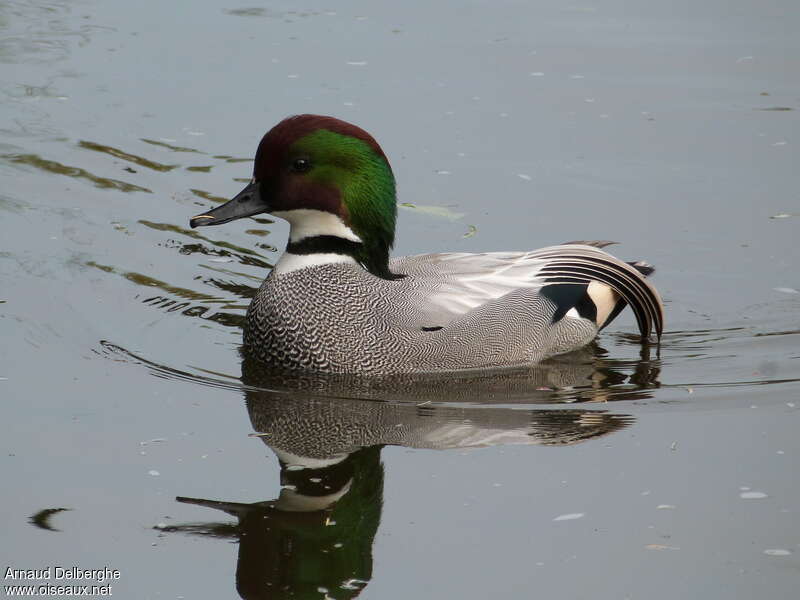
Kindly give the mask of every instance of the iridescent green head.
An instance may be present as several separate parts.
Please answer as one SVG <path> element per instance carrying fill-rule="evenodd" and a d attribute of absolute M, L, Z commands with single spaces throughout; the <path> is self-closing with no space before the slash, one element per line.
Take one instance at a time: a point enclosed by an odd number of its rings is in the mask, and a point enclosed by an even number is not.
<path fill-rule="evenodd" d="M 396 196 L 394 176 L 387 159 L 377 142 L 365 131 L 353 125 L 331 117 L 312 115 L 300 115 L 284 119 L 261 139 L 256 155 L 252 182 L 233 200 L 205 214 L 191 219 L 192 226 L 217 224 L 266 211 L 287 220 L 293 225 L 288 251 L 304 252 L 327 250 L 349 254 L 376 276 L 392 278 L 388 268 L 389 249 L 393 246 L 396 215 Z"/>

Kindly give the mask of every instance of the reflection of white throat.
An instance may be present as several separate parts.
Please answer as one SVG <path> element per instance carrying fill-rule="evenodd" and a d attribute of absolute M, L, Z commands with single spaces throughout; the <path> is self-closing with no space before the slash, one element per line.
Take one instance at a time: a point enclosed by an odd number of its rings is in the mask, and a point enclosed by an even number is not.
<path fill-rule="evenodd" d="M 314 469 L 322 469 L 327 468 L 342 462 L 350 455 L 346 453 L 341 453 L 325 458 L 317 458 L 301 456 L 276 448 L 272 447 L 273 451 L 281 462 L 295 469 L 301 468 Z"/>
<path fill-rule="evenodd" d="M 323 211 L 311 209 L 295 209 L 286 211 L 276 211 L 271 214 L 287 221 L 290 225 L 289 241 L 295 243 L 310 237 L 321 236 L 333 236 L 356 242 L 362 242 L 355 232 L 344 223 L 339 216 Z M 284 274 L 301 269 L 328 264 L 344 263 L 353 264 L 358 264 L 351 256 L 335 253 L 323 253 L 298 255 L 285 252 L 274 267 L 273 272 L 278 275 Z"/>
<path fill-rule="evenodd" d="M 289 512 L 312 512 L 326 509 L 336 502 L 350 490 L 353 480 L 351 479 L 346 485 L 336 492 L 322 496 L 311 496 L 300 494 L 293 490 L 288 488 L 283 488 L 278 499 L 274 505 L 277 509 Z"/>

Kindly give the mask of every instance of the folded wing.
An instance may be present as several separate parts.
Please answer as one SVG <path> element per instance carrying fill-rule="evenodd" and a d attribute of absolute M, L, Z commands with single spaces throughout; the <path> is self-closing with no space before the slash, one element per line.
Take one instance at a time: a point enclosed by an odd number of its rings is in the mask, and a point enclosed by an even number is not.
<path fill-rule="evenodd" d="M 418 281 L 421 297 L 418 301 L 426 323 L 430 326 L 444 327 L 454 319 L 489 301 L 521 288 L 539 289 L 545 285 L 562 284 L 594 284 L 595 297 L 599 283 L 611 290 L 606 301 L 612 303 L 605 311 L 606 318 L 598 326 L 605 326 L 619 311 L 624 303 L 632 307 L 642 338 L 648 338 L 652 329 L 660 339 L 663 329 L 663 304 L 657 291 L 637 268 L 608 254 L 599 247 L 611 242 L 583 242 L 552 246 L 529 252 L 457 253 L 418 255 L 394 259 L 391 267 L 393 271 L 406 274 Z"/>

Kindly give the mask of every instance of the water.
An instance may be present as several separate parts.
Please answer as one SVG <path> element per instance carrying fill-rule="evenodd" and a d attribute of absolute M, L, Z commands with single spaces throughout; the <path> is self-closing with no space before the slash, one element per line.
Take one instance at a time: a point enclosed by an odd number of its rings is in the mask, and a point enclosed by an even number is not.
<path fill-rule="evenodd" d="M 561 598 L 794 597 L 800 565 L 796 460 L 800 451 L 800 318 L 797 173 L 800 14 L 792 2 L 637 3 L 408 3 L 388 9 L 368 3 L 273 5 L 62 2 L 0 4 L 0 215 L 0 409 L 5 425 L 0 460 L 4 484 L 0 565 L 17 569 L 119 569 L 112 593 L 121 598 L 349 597 L 518 598 L 536 593 Z M 527 249 L 574 239 L 617 239 L 616 255 L 653 262 L 668 314 L 661 350 L 636 343 L 633 317 L 623 316 L 584 352 L 526 372 L 474 374 L 422 382 L 281 378 L 242 364 L 238 351 L 243 311 L 285 242 L 286 225 L 264 217 L 198 232 L 188 229 L 188 217 L 237 192 L 250 175 L 251 158 L 261 134 L 281 118 L 297 112 L 326 112 L 354 122 L 376 135 L 393 164 L 402 201 L 396 253 Z M 2 584 L 46 582 L 8 578 Z"/>

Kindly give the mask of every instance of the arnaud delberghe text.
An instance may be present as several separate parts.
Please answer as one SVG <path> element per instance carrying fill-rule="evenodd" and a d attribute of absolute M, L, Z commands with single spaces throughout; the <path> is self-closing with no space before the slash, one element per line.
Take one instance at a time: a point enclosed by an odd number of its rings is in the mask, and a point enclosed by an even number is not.
<path fill-rule="evenodd" d="M 11 567 L 7 567 L 4 577 L 5 580 L 38 580 L 73 581 L 77 580 L 88 581 L 93 581 L 101 584 L 107 581 L 116 580 L 120 579 L 121 575 L 119 570 L 106 567 L 98 569 L 86 569 L 74 567 L 49 566 L 38 569 L 15 569 Z"/>

